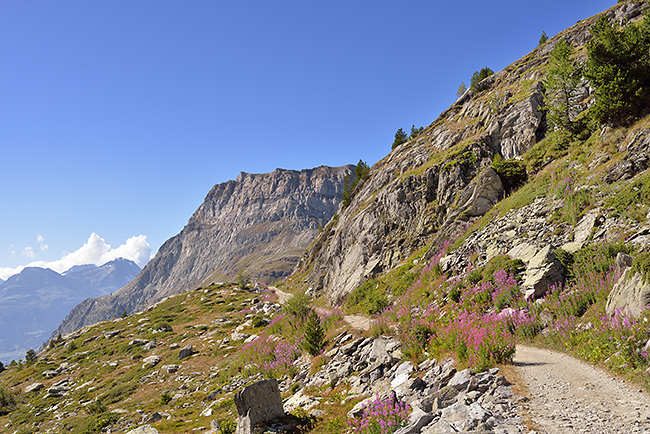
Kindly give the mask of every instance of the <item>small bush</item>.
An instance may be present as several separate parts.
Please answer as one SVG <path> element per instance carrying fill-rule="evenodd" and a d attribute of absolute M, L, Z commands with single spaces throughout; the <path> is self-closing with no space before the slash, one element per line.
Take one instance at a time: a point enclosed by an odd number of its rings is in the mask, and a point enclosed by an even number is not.
<path fill-rule="evenodd" d="M 236 433 L 237 423 L 231 420 L 222 419 L 224 420 L 218 420 L 218 427 L 217 434 L 232 434 Z"/>
<path fill-rule="evenodd" d="M 346 302 L 346 307 L 353 308 L 357 306 L 361 307 L 363 311 L 368 314 L 377 314 L 384 310 L 390 303 L 378 281 L 374 279 L 371 279 L 364 282 L 351 293 Z"/>
<path fill-rule="evenodd" d="M 632 269 L 634 271 L 641 274 L 645 283 L 650 283 L 650 252 L 646 252 L 637 255 L 633 260 Z"/>
<path fill-rule="evenodd" d="M 264 321 L 262 316 L 258 314 L 252 317 L 251 320 L 252 325 L 256 328 L 261 327 L 264 325 Z"/>
<path fill-rule="evenodd" d="M 161 394 L 160 401 L 161 405 L 165 405 L 169 403 L 172 399 L 172 398 L 171 394 L 167 391 L 166 391 Z"/>
<path fill-rule="evenodd" d="M 503 184 L 504 190 L 509 193 L 525 184 L 528 178 L 525 162 L 512 159 L 506 160 L 500 155 L 497 154 L 491 164 L 491 166 L 498 174 Z"/>
<path fill-rule="evenodd" d="M 11 391 L 4 388 L 0 386 L 0 416 L 9 413 L 16 408 L 16 398 L 15 394 Z"/>
<path fill-rule="evenodd" d="M 96 400 L 86 406 L 86 410 L 87 410 L 89 414 L 98 415 L 107 412 L 107 408 L 100 400 Z"/>
<path fill-rule="evenodd" d="M 105 428 L 117 422 L 119 418 L 118 414 L 114 413 L 105 413 L 98 416 L 90 416 L 84 420 L 78 425 L 77 429 L 72 432 L 75 434 L 92 434 L 99 433 Z"/>

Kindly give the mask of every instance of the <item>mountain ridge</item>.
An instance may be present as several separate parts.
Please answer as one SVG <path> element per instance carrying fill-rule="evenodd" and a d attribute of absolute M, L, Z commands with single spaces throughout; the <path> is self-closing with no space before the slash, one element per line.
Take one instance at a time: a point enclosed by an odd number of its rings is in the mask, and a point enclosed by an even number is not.
<path fill-rule="evenodd" d="M 144 308 L 168 296 L 219 280 L 234 280 L 240 271 L 255 280 L 273 282 L 289 274 L 302 253 L 318 232 L 319 226 L 326 224 L 338 209 L 343 191 L 343 178 L 353 172 L 353 164 L 336 168 L 321 166 L 312 169 L 296 170 L 278 169 L 266 174 L 249 174 L 241 171 L 237 179 L 214 185 L 181 232 L 164 243 L 156 255 L 133 281 L 112 295 L 86 300 L 74 308 L 58 328 L 55 334 L 65 334 L 86 325 Z"/>

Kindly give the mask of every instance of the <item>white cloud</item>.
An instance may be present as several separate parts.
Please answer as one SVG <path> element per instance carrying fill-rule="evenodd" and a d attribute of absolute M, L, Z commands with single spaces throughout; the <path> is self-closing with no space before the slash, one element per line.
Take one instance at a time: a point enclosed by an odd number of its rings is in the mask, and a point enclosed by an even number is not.
<path fill-rule="evenodd" d="M 61 273 L 76 265 L 93 264 L 99 266 L 115 259 L 122 258 L 132 260 L 142 267 L 151 259 L 152 255 L 151 249 L 144 235 L 135 236 L 127 239 L 125 243 L 113 249 L 105 240 L 93 232 L 86 243 L 81 247 L 75 251 L 70 253 L 65 253 L 61 259 L 49 262 L 41 261 L 35 261 L 25 266 L 21 266 L 14 268 L 0 267 L 0 278 L 6 279 L 12 275 L 19 273 L 26 267 L 35 267 L 48 268 Z M 23 251 L 23 255 L 33 258 L 37 255 L 30 246 Z M 28 256 L 29 251 L 34 256 Z M 46 250 L 48 245 L 44 245 Z"/>
<path fill-rule="evenodd" d="M 37 242 L 39 243 L 43 243 L 45 240 L 43 236 L 39 234 L 38 236 L 37 234 Z"/>
<path fill-rule="evenodd" d="M 49 248 L 50 247 L 46 244 L 41 244 L 39 247 L 42 252 L 46 252 Z"/>
<path fill-rule="evenodd" d="M 32 259 L 36 257 L 38 255 L 34 251 L 32 247 L 25 247 L 23 250 L 22 255 Z"/>

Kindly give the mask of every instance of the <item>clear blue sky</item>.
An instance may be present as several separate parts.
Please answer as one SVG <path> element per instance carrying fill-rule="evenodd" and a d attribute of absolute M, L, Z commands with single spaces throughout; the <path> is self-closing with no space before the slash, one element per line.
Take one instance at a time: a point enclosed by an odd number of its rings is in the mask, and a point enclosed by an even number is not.
<path fill-rule="evenodd" d="M 454 99 L 459 84 L 485 65 L 498 71 L 535 48 L 543 29 L 551 36 L 578 21 L 613 6 L 616 1 L 584 0 L 434 2 L 430 1 L 195 1 L 16 1 L 0 2 L 0 148 L 4 157 L 0 177 L 0 267 L 15 267 L 35 260 L 52 261 L 80 248 L 94 232 L 115 248 L 132 236 L 145 235 L 154 253 L 165 240 L 179 232 L 213 185 L 234 178 L 241 171 L 261 173 L 280 167 L 294 169 L 355 163 L 361 158 L 372 165 L 388 153 L 396 129 L 430 124 Z"/>

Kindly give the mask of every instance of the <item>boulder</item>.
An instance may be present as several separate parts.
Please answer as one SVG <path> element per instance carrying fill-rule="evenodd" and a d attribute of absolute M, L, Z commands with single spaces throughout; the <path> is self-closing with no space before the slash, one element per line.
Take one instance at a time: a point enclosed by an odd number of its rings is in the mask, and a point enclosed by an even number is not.
<path fill-rule="evenodd" d="M 179 365 L 175 365 L 172 364 L 168 365 L 163 365 L 161 369 L 163 371 L 168 373 L 169 374 L 177 372 L 179 368 Z"/>
<path fill-rule="evenodd" d="M 143 369 L 155 366 L 156 365 L 162 360 L 162 356 L 153 355 L 143 359 L 143 365 L 142 367 Z"/>
<path fill-rule="evenodd" d="M 44 386 L 42 383 L 36 382 L 26 387 L 24 390 L 25 393 L 29 393 L 34 392 L 40 390 L 44 388 Z"/>
<path fill-rule="evenodd" d="M 128 430 L 127 434 L 159 434 L 157 430 L 149 425 L 144 425 L 129 431 Z"/>
<path fill-rule="evenodd" d="M 457 432 L 449 423 L 441 419 L 435 423 L 425 428 L 422 432 L 422 434 L 452 434 Z"/>
<path fill-rule="evenodd" d="M 556 258 L 551 250 L 551 245 L 547 246 L 538 251 L 530 261 L 526 270 L 524 281 L 522 285 L 522 289 L 526 294 L 526 298 L 538 298 L 544 295 L 553 284 L 564 282 L 564 268 Z"/>
<path fill-rule="evenodd" d="M 487 414 L 483 408 L 476 402 L 470 405 L 467 405 L 462 402 L 458 402 L 442 410 L 441 418 L 447 422 L 456 429 L 460 431 L 464 431 L 469 430 L 477 426 L 485 418 Z"/>
<path fill-rule="evenodd" d="M 189 344 L 184 347 L 180 349 L 178 355 L 178 359 L 181 360 L 190 356 L 195 352 L 191 344 Z"/>
<path fill-rule="evenodd" d="M 626 312 L 637 318 L 643 310 L 650 304 L 650 283 L 644 282 L 642 275 L 633 271 L 631 268 L 627 268 L 613 288 L 608 297 L 606 308 L 607 315 L 614 315 L 617 311 Z"/>
<path fill-rule="evenodd" d="M 451 379 L 448 384 L 448 386 L 452 387 L 460 391 L 466 389 L 470 382 L 472 376 L 470 368 L 457 372 Z"/>
<path fill-rule="evenodd" d="M 131 340 L 128 344 L 129 346 L 136 345 L 145 345 L 149 343 L 149 340 L 139 338 L 135 338 L 137 339 Z"/>
<path fill-rule="evenodd" d="M 406 426 L 398 429 L 394 434 L 413 434 L 420 433 L 423 427 L 429 424 L 435 417 L 430 413 L 425 412 L 419 408 L 415 408 L 409 416 L 409 420 Z"/>
<path fill-rule="evenodd" d="M 157 345 L 156 341 L 151 341 L 143 345 L 143 349 L 148 351 L 154 349 Z"/>
<path fill-rule="evenodd" d="M 394 378 L 391 382 L 391 388 L 394 389 L 403 383 L 405 383 L 409 378 L 414 369 L 413 364 L 409 361 L 405 361 L 400 364 L 397 368 L 395 372 Z"/>
<path fill-rule="evenodd" d="M 377 362 L 381 364 L 388 365 L 392 365 L 393 361 L 393 357 L 389 354 L 387 348 L 388 340 L 380 338 L 373 341 L 370 353 L 369 360 L 371 362 Z"/>
<path fill-rule="evenodd" d="M 268 422 L 274 419 L 284 416 L 284 412 L 280 393 L 277 380 L 275 378 L 258 382 L 244 388 L 235 394 L 234 399 L 239 417 L 238 418 L 236 434 L 252 434 L 254 426 L 258 424 Z"/>

